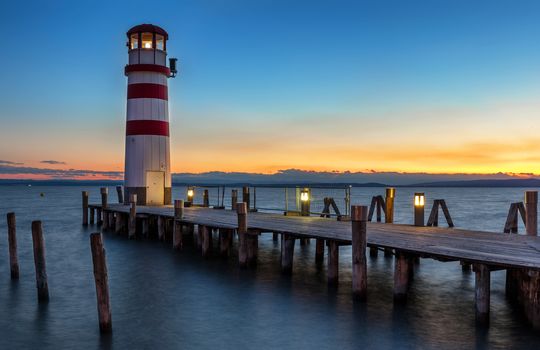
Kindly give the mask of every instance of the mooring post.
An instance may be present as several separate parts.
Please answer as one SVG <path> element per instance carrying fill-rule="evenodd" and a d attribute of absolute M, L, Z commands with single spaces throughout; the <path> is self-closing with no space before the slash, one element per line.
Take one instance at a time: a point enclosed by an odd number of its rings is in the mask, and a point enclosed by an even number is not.
<path fill-rule="evenodd" d="M 201 233 L 199 237 L 202 237 L 202 255 L 205 259 L 211 255 L 212 243 L 212 228 L 207 226 L 201 225 L 199 225 L 199 229 Z"/>
<path fill-rule="evenodd" d="M 322 264 L 324 260 L 324 243 L 325 243 L 324 239 L 316 239 L 315 259 L 316 265 L 318 266 L 322 265 Z"/>
<path fill-rule="evenodd" d="M 131 194 L 130 199 L 130 208 L 128 224 L 128 238 L 131 239 L 135 239 L 136 235 L 136 211 L 137 195 L 135 194 Z"/>
<path fill-rule="evenodd" d="M 525 191 L 525 205 L 526 221 L 525 219 L 526 233 L 527 235 L 536 236 L 538 233 L 538 225 L 537 221 L 538 213 L 538 191 Z"/>
<path fill-rule="evenodd" d="M 15 213 L 11 212 L 7 214 L 8 237 L 9 251 L 10 265 L 10 269 L 11 279 L 19 279 L 19 268 L 17 252 L 16 226 L 16 218 Z"/>
<path fill-rule="evenodd" d="M 368 206 L 352 206 L 351 209 L 352 235 L 352 287 L 354 296 L 358 299 L 365 300 L 367 295 L 367 263 L 366 259 L 367 237 L 367 220 Z"/>
<path fill-rule="evenodd" d="M 82 191 L 82 224 L 85 226 L 89 225 L 88 224 L 88 212 L 89 198 L 88 191 Z"/>
<path fill-rule="evenodd" d="M 339 281 L 339 245 L 337 241 L 331 240 L 328 243 L 328 258 L 327 277 L 327 281 L 329 285 L 337 285 Z"/>
<path fill-rule="evenodd" d="M 396 250 L 395 264 L 394 273 L 394 302 L 405 302 L 407 297 L 407 292 L 409 288 L 411 274 L 409 270 L 412 268 L 411 257 L 405 252 Z"/>
<path fill-rule="evenodd" d="M 281 269 L 282 273 L 287 274 L 292 274 L 293 264 L 294 249 L 295 241 L 295 237 L 289 234 L 281 233 L 282 240 L 281 247 Z"/>
<path fill-rule="evenodd" d="M 184 214 L 184 200 L 174 200 L 174 211 L 173 234 L 173 249 L 179 250 L 182 249 L 183 244 L 182 229 L 182 224 L 181 220 L 183 220 Z"/>
<path fill-rule="evenodd" d="M 395 192 L 395 188 L 390 187 L 385 189 L 385 208 L 386 206 L 385 215 L 385 223 L 393 223 L 394 219 L 394 206 Z M 387 257 L 392 257 L 392 249 L 390 248 L 385 248 L 384 251 L 384 256 Z M 373 256 L 379 255 L 378 254 L 378 253 L 373 252 Z M 371 256 L 371 252 L 370 250 L 370 254 Z"/>
<path fill-rule="evenodd" d="M 248 186 L 244 186 L 242 190 L 243 193 L 241 194 L 243 195 L 242 200 L 245 204 L 246 202 L 247 209 L 249 212 L 250 208 L 250 189 Z"/>
<path fill-rule="evenodd" d="M 477 322 L 483 324 L 489 324 L 490 298 L 490 270 L 488 265 L 482 264 L 474 264 L 473 269 L 476 275 L 475 282 L 475 295 L 476 317 Z"/>
<path fill-rule="evenodd" d="M 122 186 L 116 186 L 117 195 L 119 204 L 123 204 L 124 202 L 123 195 L 123 191 Z"/>
<path fill-rule="evenodd" d="M 38 302 L 45 302 L 49 300 L 48 283 L 47 278 L 45 256 L 45 248 L 42 229 L 42 225 L 41 221 L 32 221 L 32 235 L 33 247 L 34 259 L 36 275 L 36 283 L 38 294 Z"/>
<path fill-rule="evenodd" d="M 93 267 L 96 290 L 98 315 L 100 332 L 105 333 L 112 331 L 112 325 L 110 305 L 108 281 L 108 272 L 106 260 L 106 256 L 101 233 L 92 233 L 90 237 Z"/>
<path fill-rule="evenodd" d="M 108 188 L 103 186 L 100 190 L 101 194 L 101 204 L 102 204 L 101 209 L 101 213 L 102 219 L 101 217 L 102 228 L 105 230 L 109 228 L 109 220 L 107 208 L 108 196 Z"/>
<path fill-rule="evenodd" d="M 208 189 L 205 189 L 203 192 L 203 207 L 209 207 L 209 193 Z"/>
<path fill-rule="evenodd" d="M 259 234 L 258 231 L 250 230 L 249 229 L 247 235 L 246 233 L 247 253 L 247 259 L 248 265 L 255 265 L 257 261 L 258 251 L 258 238 Z"/>
<path fill-rule="evenodd" d="M 238 190 L 234 189 L 231 192 L 231 209 L 234 211 L 236 211 L 236 208 L 238 200 Z"/>
<path fill-rule="evenodd" d="M 239 266 L 243 267 L 247 266 L 247 257 L 248 259 L 247 250 L 247 242 L 246 238 L 247 232 L 247 215 L 248 207 L 246 202 L 237 203 L 236 212 L 237 210 L 238 226 L 238 236 L 239 244 L 238 251 L 239 257 Z"/>

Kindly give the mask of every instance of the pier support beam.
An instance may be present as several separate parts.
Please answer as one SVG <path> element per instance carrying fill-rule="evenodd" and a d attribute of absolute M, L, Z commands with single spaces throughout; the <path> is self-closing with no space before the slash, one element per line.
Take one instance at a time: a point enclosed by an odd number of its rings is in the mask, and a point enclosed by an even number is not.
<path fill-rule="evenodd" d="M 183 220 L 184 214 L 184 200 L 174 200 L 174 209 L 173 232 L 173 249 L 178 250 L 182 249 L 183 245 L 183 231 L 182 233 L 183 226 L 181 220 Z"/>
<path fill-rule="evenodd" d="M 328 260 L 327 277 L 327 281 L 329 285 L 337 285 L 339 282 L 339 245 L 337 241 L 328 241 Z"/>
<path fill-rule="evenodd" d="M 325 243 L 324 239 L 316 239 L 315 259 L 316 265 L 318 266 L 322 265 L 322 264 L 324 260 L 324 243 Z"/>
<path fill-rule="evenodd" d="M 394 217 L 394 208 L 395 188 L 386 188 L 385 195 L 385 223 L 393 223 Z M 384 257 L 388 258 L 393 256 L 391 248 L 385 248 L 384 251 Z M 371 253 L 370 251 L 370 256 L 372 256 Z"/>
<path fill-rule="evenodd" d="M 122 186 L 116 186 L 117 196 L 119 205 L 124 203 L 123 195 L 123 191 Z"/>
<path fill-rule="evenodd" d="M 258 243 L 259 231 L 249 230 L 246 236 L 247 244 L 247 261 L 248 265 L 255 265 L 257 261 L 258 253 Z"/>
<path fill-rule="evenodd" d="M 115 233 L 117 234 L 119 234 L 123 231 L 124 227 L 124 217 L 123 213 L 119 212 L 116 212 L 116 214 L 115 221 L 116 219 L 115 226 Z"/>
<path fill-rule="evenodd" d="M 219 241 L 220 253 L 221 257 L 226 258 L 229 256 L 232 242 L 232 236 L 233 232 L 231 230 L 227 229 L 219 229 Z"/>
<path fill-rule="evenodd" d="M 367 262 L 366 257 L 367 239 L 367 220 L 368 206 L 352 206 L 351 209 L 352 237 L 352 283 L 353 295 L 360 300 L 365 300 L 367 296 Z"/>
<path fill-rule="evenodd" d="M 279 238 L 279 234 L 274 232 L 272 235 L 272 238 L 273 242 L 278 242 Z"/>
<path fill-rule="evenodd" d="M 410 280 L 411 276 L 410 269 L 412 268 L 411 257 L 407 253 L 400 251 L 396 250 L 395 262 L 394 275 L 394 301 L 400 303 L 405 302 L 407 298 L 407 294 L 410 284 Z"/>
<path fill-rule="evenodd" d="M 89 209 L 90 219 L 89 225 L 90 223 L 90 225 L 94 225 L 95 221 L 95 208 L 91 207 Z"/>
<path fill-rule="evenodd" d="M 238 231 L 238 235 L 239 245 L 238 249 L 239 259 L 239 263 L 240 267 L 246 267 L 248 260 L 248 254 L 247 231 L 247 213 L 248 207 L 246 202 L 237 203 L 237 207 Z"/>
<path fill-rule="evenodd" d="M 212 248 L 212 228 L 206 226 L 200 225 L 199 224 L 199 229 L 201 233 L 202 241 L 202 255 L 204 258 L 208 258 L 211 254 Z"/>
<path fill-rule="evenodd" d="M 490 270 L 488 265 L 482 264 L 474 264 L 473 269 L 476 275 L 475 280 L 475 299 L 476 317 L 476 321 L 481 324 L 487 325 L 489 322 L 490 300 Z"/>
<path fill-rule="evenodd" d="M 136 209 L 137 195 L 133 193 L 130 197 L 130 209 L 128 223 L 128 238 L 131 239 L 135 239 L 136 237 Z"/>
<path fill-rule="evenodd" d="M 162 216 L 158 216 L 157 219 L 157 226 L 158 240 L 160 241 L 164 241 L 165 239 L 165 234 L 166 218 Z"/>
<path fill-rule="evenodd" d="M 82 224 L 85 226 L 89 225 L 88 224 L 88 214 L 89 196 L 88 191 L 83 191 L 82 194 Z"/>
<path fill-rule="evenodd" d="M 281 248 L 281 269 L 282 273 L 287 274 L 291 274 L 293 267 L 293 261 L 295 241 L 295 237 L 288 234 L 282 233 L 281 235 L 282 239 Z"/>

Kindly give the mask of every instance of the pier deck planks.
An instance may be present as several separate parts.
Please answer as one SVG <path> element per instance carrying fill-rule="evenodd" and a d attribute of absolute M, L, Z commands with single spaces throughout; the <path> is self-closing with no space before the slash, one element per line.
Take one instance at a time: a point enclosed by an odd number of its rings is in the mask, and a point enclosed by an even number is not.
<path fill-rule="evenodd" d="M 471 263 L 480 263 L 503 268 L 525 268 L 540 270 L 540 237 L 477 231 L 438 227 L 420 227 L 398 224 L 369 223 L 367 231 L 367 245 L 400 250 L 436 259 L 459 260 Z M 287 233 L 299 237 L 308 237 L 336 241 L 342 244 L 351 244 L 351 223 L 328 218 L 292 216 L 255 212 L 248 214 L 248 227 L 263 232 Z M 185 208 L 183 222 L 217 228 L 237 228 L 237 214 L 233 211 L 195 207 Z M 137 213 L 174 218 L 174 208 L 170 206 L 153 207 L 147 206 L 137 206 Z M 129 206 L 118 204 L 109 204 L 108 211 L 129 213 Z M 101 208 L 101 205 L 91 205 L 88 207 Z"/>

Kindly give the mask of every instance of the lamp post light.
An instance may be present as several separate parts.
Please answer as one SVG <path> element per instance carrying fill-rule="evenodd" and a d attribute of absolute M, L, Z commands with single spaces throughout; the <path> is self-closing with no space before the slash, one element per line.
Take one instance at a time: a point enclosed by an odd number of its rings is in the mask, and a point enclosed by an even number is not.
<path fill-rule="evenodd" d="M 193 204 L 194 196 L 195 192 L 193 187 L 188 187 L 187 192 L 187 206 L 191 206 Z"/>
<path fill-rule="evenodd" d="M 311 199 L 310 192 L 309 188 L 305 188 L 300 192 L 301 212 L 301 216 L 309 216 L 310 214 L 310 205 Z"/>
<path fill-rule="evenodd" d="M 424 226 L 424 221 L 425 201 L 425 197 L 424 193 L 415 193 L 414 198 L 414 226 Z"/>

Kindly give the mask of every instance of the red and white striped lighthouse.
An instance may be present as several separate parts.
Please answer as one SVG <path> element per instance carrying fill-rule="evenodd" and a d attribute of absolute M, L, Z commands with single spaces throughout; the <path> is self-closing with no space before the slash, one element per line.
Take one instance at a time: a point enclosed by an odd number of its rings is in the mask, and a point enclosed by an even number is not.
<path fill-rule="evenodd" d="M 171 183 L 168 96 L 167 79 L 176 73 L 175 64 L 176 60 L 171 58 L 171 69 L 166 66 L 167 57 L 166 48 L 168 33 L 160 27 L 150 24 L 143 24 L 131 28 L 127 33 L 128 41 L 129 63 L 125 68 L 125 74 L 128 78 L 125 165 L 125 201 L 128 202 L 131 194 L 137 194 L 137 205 L 156 205 L 171 204 Z"/>

